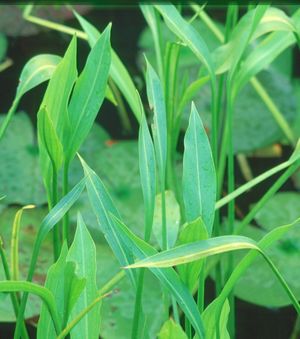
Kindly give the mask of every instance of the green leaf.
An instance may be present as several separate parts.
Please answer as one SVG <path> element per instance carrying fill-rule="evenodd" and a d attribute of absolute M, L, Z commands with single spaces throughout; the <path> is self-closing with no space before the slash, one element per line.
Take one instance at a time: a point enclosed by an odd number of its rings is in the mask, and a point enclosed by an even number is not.
<path fill-rule="evenodd" d="M 56 131 L 52 121 L 50 117 L 46 105 L 39 110 L 38 115 L 38 127 L 40 142 L 41 142 L 40 147 L 44 147 L 48 155 L 51 160 L 51 162 L 56 170 L 57 171 L 59 170 L 63 162 L 63 148 Z M 45 179 L 47 183 L 51 180 L 47 177 Z M 42 167 L 45 168 L 45 164 L 42 164 Z M 46 170 L 48 174 L 48 169 L 46 169 Z M 50 166 L 49 162 L 47 165 Z"/>
<path fill-rule="evenodd" d="M 168 245 L 170 248 L 173 247 L 177 239 L 180 223 L 180 209 L 179 205 L 176 200 L 175 195 L 173 191 L 168 190 L 165 191 L 166 215 L 168 235 Z M 162 236 L 161 238 L 162 231 L 162 227 L 161 223 L 162 217 L 162 198 L 161 193 L 156 195 L 155 202 L 155 207 L 153 225 L 153 233 L 161 249 L 162 247 Z"/>
<path fill-rule="evenodd" d="M 230 236 L 222 236 L 199 241 L 175 247 L 172 249 L 161 252 L 136 263 L 129 266 L 126 268 L 151 267 L 170 267 L 195 261 L 209 256 L 236 250 L 245 249 L 255 249 L 260 251 L 255 241 L 247 237 L 239 236 Z"/>
<path fill-rule="evenodd" d="M 114 50 L 112 48 L 110 75 L 124 96 L 133 112 L 139 122 L 143 111 L 140 110 L 139 97 L 137 94 L 136 89 L 134 83 L 129 74 L 126 68 Z M 90 46 L 93 47 L 96 42 L 100 36 L 100 32 L 92 25 L 82 17 L 78 13 L 74 12 L 75 15 L 83 29 L 87 33 Z"/>
<path fill-rule="evenodd" d="M 199 217 L 201 217 L 207 228 L 209 236 L 212 232 L 216 195 L 216 175 L 209 141 L 205 130 L 196 108 L 193 103 L 191 110 L 191 113 L 188 127 L 185 135 L 184 144 L 185 149 L 183 159 L 183 196 L 185 207 L 186 220 L 189 222 L 193 221 Z"/>
<path fill-rule="evenodd" d="M 65 326 L 73 307 L 84 287 L 86 282 L 86 278 L 80 279 L 75 272 L 76 267 L 74 262 L 67 261 L 67 247 L 64 243 L 60 256 L 55 264 L 50 267 L 48 271 L 45 287 L 51 291 L 59 307 L 58 311 L 60 322 L 60 330 Z M 47 338 L 51 338 L 55 337 L 55 329 L 49 315 L 47 308 L 42 305 L 41 313 L 38 324 L 37 335 L 39 337 L 45 336 L 47 333 Z"/>
<path fill-rule="evenodd" d="M 16 98 L 20 99 L 25 93 L 42 83 L 46 81 L 51 77 L 60 61 L 61 61 L 61 57 L 56 55 L 48 54 L 42 54 L 36 56 L 32 58 L 27 62 L 23 68 L 20 76 L 19 83 L 16 94 Z"/>
<path fill-rule="evenodd" d="M 127 265 L 133 261 L 131 253 L 125 248 L 118 235 L 115 231 L 113 227 L 111 219 L 108 214 L 110 212 L 119 217 L 119 214 L 111 199 L 102 182 L 95 172 L 91 169 L 87 165 L 82 158 L 80 158 L 84 171 L 86 178 L 86 185 L 88 193 L 90 203 L 95 214 L 101 231 L 104 235 L 109 245 L 118 259 L 121 265 Z M 136 285 L 136 273 L 128 271 L 128 274 L 134 286 Z"/>
<path fill-rule="evenodd" d="M 155 5 L 155 7 L 160 13 L 163 17 L 167 25 L 173 33 L 185 43 L 193 52 L 196 56 L 204 65 L 207 69 L 210 75 L 213 82 L 215 82 L 214 68 L 210 52 L 205 42 L 197 31 L 181 17 L 175 6 L 171 4 L 165 4 L 161 5 Z"/>
<path fill-rule="evenodd" d="M 215 319 L 216 313 L 215 304 L 210 304 L 205 310 L 203 313 L 203 322 L 204 322 L 207 335 L 207 338 L 215 339 L 218 338 L 217 336 L 215 323 Z M 230 310 L 230 306 L 227 298 L 224 303 L 222 308 L 219 322 L 219 339 L 230 339 L 230 336 L 227 329 L 228 318 Z"/>
<path fill-rule="evenodd" d="M 69 130 L 64 139 L 64 145 L 68 145 L 66 149 L 66 155 L 68 162 L 72 159 L 89 132 L 92 126 L 104 99 L 111 59 L 110 44 L 110 29 L 111 25 L 109 25 L 94 46 L 89 54 L 86 64 L 75 85 L 69 106 Z"/>
<path fill-rule="evenodd" d="M 16 292 L 21 291 L 25 293 L 31 293 L 36 295 L 40 297 L 43 301 L 45 306 L 49 313 L 51 317 L 49 319 L 54 325 L 56 334 L 59 330 L 59 322 L 57 305 L 51 292 L 48 288 L 40 286 L 40 285 L 25 281 L 15 281 L 12 280 L 8 281 L 0 281 L 0 292 Z"/>
<path fill-rule="evenodd" d="M 181 245 L 194 242 L 198 240 L 204 240 L 208 238 L 208 235 L 206 227 L 200 216 L 199 218 L 190 223 L 185 224 L 181 230 L 179 236 L 178 243 L 176 244 Z M 188 287 L 190 291 L 194 291 L 199 280 L 199 276 L 201 271 L 203 267 L 203 260 L 200 260 L 183 265 L 178 266 L 177 269 L 180 276 L 183 281 Z"/>
<path fill-rule="evenodd" d="M 165 269 L 155 268 L 150 271 L 158 278 L 161 283 L 174 297 L 199 336 L 200 338 L 204 338 L 204 329 L 201 317 L 196 304 L 192 296 L 189 292 L 187 288 L 182 282 L 175 271 L 171 268 Z M 142 259 L 156 254 L 157 252 L 153 247 L 136 236 L 117 218 L 112 213 L 110 218 L 113 218 L 113 224 L 117 233 L 121 238 L 128 250 L 132 251 L 137 258 Z"/>
<path fill-rule="evenodd" d="M 145 211 L 145 239 L 149 239 L 151 235 L 151 232 L 153 220 L 155 199 L 156 187 L 156 174 L 155 169 L 156 165 L 155 160 L 155 153 L 153 144 L 152 139 L 150 134 L 145 116 L 143 115 L 141 119 L 139 134 L 138 148 L 139 150 L 139 165 L 140 175 L 144 201 Z"/>
<path fill-rule="evenodd" d="M 147 65 L 146 77 L 147 95 L 150 107 L 154 111 L 153 120 L 153 132 L 154 144 L 158 169 L 159 176 L 162 184 L 164 188 L 165 173 L 166 169 L 167 145 L 167 127 L 166 110 L 162 86 L 160 80 L 152 67 L 146 59 Z"/>
<path fill-rule="evenodd" d="M 170 319 L 165 322 L 160 331 L 158 334 L 158 339 L 185 339 L 189 338 L 187 336 L 180 325 L 176 323 L 175 323 L 173 319 Z"/>
<path fill-rule="evenodd" d="M 75 262 L 77 265 L 76 270 L 76 274 L 87 281 L 84 289 L 76 301 L 70 316 L 70 320 L 75 318 L 76 316 L 99 296 L 96 283 L 96 273 L 97 269 L 96 262 L 96 248 L 93 240 L 85 225 L 83 220 L 80 214 L 78 214 L 78 218 L 77 227 L 73 243 L 70 248 L 68 253 L 67 260 Z M 99 338 L 100 326 L 96 326 L 100 318 L 100 303 L 94 306 L 92 310 L 85 315 L 74 328 L 71 332 L 72 338 L 88 338 L 95 339 Z"/>

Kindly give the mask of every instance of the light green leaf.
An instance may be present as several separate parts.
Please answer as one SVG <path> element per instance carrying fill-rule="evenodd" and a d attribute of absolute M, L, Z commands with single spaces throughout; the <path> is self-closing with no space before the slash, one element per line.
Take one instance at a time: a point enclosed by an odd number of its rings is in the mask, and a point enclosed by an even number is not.
<path fill-rule="evenodd" d="M 36 56 L 32 58 L 27 62 L 23 68 L 19 79 L 19 83 L 16 94 L 16 98 L 20 99 L 25 93 L 42 83 L 46 81 L 51 77 L 57 66 L 61 60 L 60 56 L 49 54 L 42 54 Z"/>
<path fill-rule="evenodd" d="M 111 59 L 110 42 L 110 29 L 111 25 L 109 25 L 94 46 L 89 54 L 86 64 L 75 85 L 69 105 L 69 120 L 70 124 L 68 133 L 65 134 L 64 145 L 67 145 L 66 152 L 67 161 L 70 162 L 89 132 L 92 126 L 104 99 Z"/>
<path fill-rule="evenodd" d="M 39 110 L 38 115 L 38 127 L 40 142 L 40 147 L 44 147 L 51 161 L 52 164 L 57 172 L 59 170 L 63 162 L 63 148 L 56 131 L 52 121 L 49 115 L 46 105 Z M 45 177 L 45 181 L 48 183 L 50 182 L 51 178 Z M 45 169 L 45 164 L 42 164 L 43 169 Z M 47 168 L 46 170 L 48 174 L 49 173 Z M 48 167 L 50 165 L 47 161 Z M 50 187 L 47 188 L 50 189 Z"/>
<path fill-rule="evenodd" d="M 146 77 L 147 95 L 150 107 L 153 111 L 153 132 L 154 144 L 158 169 L 158 173 L 162 184 L 164 188 L 165 173 L 166 169 L 167 145 L 167 127 L 166 110 L 163 91 L 162 86 L 160 80 L 158 76 L 152 67 L 146 59 L 147 65 Z"/>
<path fill-rule="evenodd" d="M 183 159 L 183 196 L 185 207 L 186 220 L 189 222 L 193 221 L 199 217 L 201 217 L 205 225 L 206 225 L 209 236 L 212 232 L 214 216 L 214 209 L 216 198 L 216 175 L 209 141 L 205 130 L 199 115 L 193 103 L 188 128 L 185 135 L 184 144 L 185 149 Z"/>
<path fill-rule="evenodd" d="M 102 182 L 95 172 L 91 169 L 87 165 L 82 158 L 80 158 L 84 171 L 86 178 L 86 185 L 88 193 L 90 203 L 95 214 L 97 218 L 99 226 L 101 231 L 104 235 L 109 245 L 118 259 L 121 265 L 127 265 L 133 261 L 131 252 L 127 250 L 113 227 L 111 219 L 108 213 L 112 213 L 119 217 L 119 214 L 111 199 Z M 130 272 L 129 270 L 128 274 L 130 279 L 134 286 L 136 285 L 136 276 L 135 272 Z"/>
<path fill-rule="evenodd" d="M 87 307 L 99 296 L 96 281 L 96 248 L 93 240 L 85 225 L 83 220 L 80 214 L 78 214 L 77 228 L 73 242 L 68 252 L 67 261 L 75 262 L 77 264 L 76 271 L 76 275 L 86 280 L 86 284 L 84 289 L 76 301 L 70 316 L 70 321 L 76 317 L 79 313 Z M 84 338 L 95 339 L 99 338 L 100 326 L 98 325 L 100 321 L 100 303 L 94 306 L 92 310 L 85 315 L 74 328 L 71 332 L 72 338 Z"/>
<path fill-rule="evenodd" d="M 207 335 L 207 338 L 216 339 L 217 337 L 215 322 L 215 318 L 216 314 L 215 304 L 210 304 L 205 310 L 203 313 L 203 322 L 204 322 Z M 230 336 L 227 329 L 228 318 L 230 310 L 230 306 L 227 298 L 223 305 L 221 312 L 219 324 L 219 339 L 230 339 Z"/>
<path fill-rule="evenodd" d="M 187 336 L 180 325 L 176 323 L 175 323 L 173 319 L 170 319 L 165 322 L 160 331 L 158 334 L 158 339 L 185 339 L 189 338 Z"/>
<path fill-rule="evenodd" d="M 166 213 L 168 242 L 169 248 L 173 247 L 177 239 L 178 232 L 180 224 L 180 208 L 178 203 L 177 203 L 175 195 L 173 191 L 169 190 L 165 191 L 166 207 Z M 161 193 L 156 195 L 155 202 L 155 207 L 153 225 L 153 233 L 161 249 L 162 247 L 162 236 L 161 238 L 162 231 L 162 227 L 161 223 L 162 217 L 161 212 L 162 214 L 162 198 Z"/>
<path fill-rule="evenodd" d="M 150 271 L 159 279 L 161 283 L 174 297 L 199 336 L 201 338 L 205 338 L 204 329 L 201 317 L 196 304 L 192 296 L 189 292 L 187 288 L 182 282 L 175 271 L 171 268 L 165 269 L 155 268 Z M 136 236 L 117 218 L 112 213 L 111 216 L 115 230 L 121 238 L 128 250 L 132 251 L 137 258 L 142 259 L 156 254 L 157 252 L 153 247 Z"/>
<path fill-rule="evenodd" d="M 139 98 L 137 94 L 136 89 L 134 83 L 129 74 L 126 68 L 114 50 L 112 48 L 110 75 L 124 96 L 133 112 L 139 122 L 142 114 L 140 109 Z M 81 16 L 78 13 L 74 12 L 75 15 L 83 29 L 87 33 L 90 46 L 93 47 L 96 42 L 100 36 L 100 32 L 92 25 Z"/>
<path fill-rule="evenodd" d="M 190 223 L 185 224 L 181 230 L 179 236 L 178 243 L 176 244 L 181 245 L 191 243 L 200 240 L 204 240 L 208 238 L 207 229 L 200 216 L 199 218 Z M 177 269 L 180 276 L 183 281 L 188 287 L 190 291 L 194 291 L 199 280 L 199 276 L 203 266 L 203 260 L 200 260 L 183 265 L 178 266 Z"/>
<path fill-rule="evenodd" d="M 12 118 L 23 95 L 30 90 L 35 87 L 49 79 L 52 75 L 55 70 L 58 63 L 60 62 L 61 58 L 55 55 L 46 54 L 44 55 L 39 55 L 29 60 L 25 65 L 21 73 L 17 89 L 15 98 L 5 118 L 0 127 L 0 140 L 1 140 Z"/>
<path fill-rule="evenodd" d="M 214 68 L 210 52 L 205 42 L 197 31 L 181 17 L 181 16 L 174 5 L 167 3 L 161 5 L 155 5 L 155 7 L 160 13 L 163 17 L 167 25 L 173 33 L 185 43 L 186 43 L 196 56 L 204 65 L 207 69 L 210 75 L 213 82 L 215 82 Z"/>
<path fill-rule="evenodd" d="M 145 211 L 145 239 L 150 239 L 153 220 L 155 199 L 156 187 L 156 172 L 155 154 L 152 139 L 150 134 L 145 116 L 143 115 L 141 119 L 139 134 L 138 149 L 139 147 L 139 165 L 140 175 L 144 201 Z"/>
<path fill-rule="evenodd" d="M 67 247 L 64 243 L 60 256 L 55 264 L 50 267 L 47 274 L 47 278 L 44 286 L 51 291 L 59 307 L 58 309 L 60 325 L 60 330 L 65 326 L 73 307 L 84 287 L 86 282 L 86 278 L 80 279 L 75 272 L 76 266 L 75 262 L 67 261 Z M 51 338 L 55 337 L 55 332 L 56 332 L 46 307 L 42 305 L 41 313 L 38 324 L 37 335 L 39 337 Z"/>
<path fill-rule="evenodd" d="M 34 205 L 27 205 L 18 210 L 15 216 L 12 228 L 11 243 L 11 276 L 12 280 L 19 280 L 19 241 L 21 222 L 21 218 L 24 210 L 29 209 L 31 209 L 35 207 Z"/>
<path fill-rule="evenodd" d="M 222 236 L 199 241 L 175 247 L 172 249 L 161 252 L 127 267 L 127 268 L 150 267 L 170 267 L 195 261 L 209 256 L 236 250 L 245 249 L 255 249 L 261 252 L 255 241 L 247 237 L 239 236 Z"/>

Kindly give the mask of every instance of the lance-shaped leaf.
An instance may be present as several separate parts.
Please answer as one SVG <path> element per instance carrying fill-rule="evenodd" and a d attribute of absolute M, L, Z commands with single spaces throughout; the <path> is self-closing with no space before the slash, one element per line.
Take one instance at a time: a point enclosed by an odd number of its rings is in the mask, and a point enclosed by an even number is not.
<path fill-rule="evenodd" d="M 215 82 L 215 78 L 213 62 L 208 47 L 205 42 L 197 31 L 187 22 L 183 18 L 177 10 L 175 6 L 169 3 L 165 3 L 160 5 L 155 5 L 155 7 L 160 13 L 163 17 L 167 25 L 173 33 L 185 43 L 193 52 L 199 60 L 203 63 L 211 77 L 211 81 Z"/>
<path fill-rule="evenodd" d="M 38 129 L 39 133 L 40 147 L 42 147 L 46 150 L 47 154 L 51 160 L 51 162 L 57 172 L 59 170 L 62 164 L 63 160 L 63 150 L 62 145 L 58 137 L 56 130 L 50 117 L 46 105 L 39 110 L 38 115 Z M 49 173 L 48 168 L 45 168 L 45 163 L 42 164 L 44 178 L 46 182 L 50 182 L 50 178 L 46 177 Z M 49 162 L 44 158 L 44 160 L 49 168 Z"/>
<path fill-rule="evenodd" d="M 77 77 L 76 58 L 76 37 L 74 37 L 71 42 L 63 58 L 58 65 L 50 80 L 45 93 L 38 116 L 38 133 L 40 165 L 47 192 L 51 191 L 51 183 L 53 174 L 53 170 L 58 171 L 64 161 L 62 141 L 63 142 L 62 134 L 64 129 L 68 122 L 67 107 L 70 95 L 75 81 Z"/>
<path fill-rule="evenodd" d="M 12 118 L 23 95 L 30 90 L 42 83 L 48 80 L 52 75 L 61 59 L 59 56 L 48 54 L 41 54 L 29 60 L 25 65 L 20 75 L 19 84 L 17 88 L 16 95 L 12 105 L 0 127 L 0 140 L 1 140 Z"/>
<path fill-rule="evenodd" d="M 101 180 L 93 170 L 86 164 L 82 158 L 80 158 L 81 163 L 83 167 L 86 178 L 86 186 L 88 193 L 90 203 L 98 221 L 100 229 L 121 265 L 125 266 L 133 262 L 132 253 L 125 247 L 120 238 L 116 232 L 112 224 L 111 218 L 109 217 L 109 213 L 112 213 L 117 216 L 120 217 L 119 213 L 113 203 L 111 198 Z M 136 286 L 136 276 L 135 272 L 127 271 L 129 277 L 134 286 Z"/>
<path fill-rule="evenodd" d="M 200 216 L 199 218 L 190 223 L 185 224 L 181 230 L 178 241 L 178 245 L 181 245 L 194 242 L 200 240 L 204 240 L 208 238 L 206 227 Z M 199 276 L 204 262 L 203 260 L 199 260 L 183 265 L 178 266 L 177 270 L 180 276 L 184 283 L 188 286 L 190 291 L 194 291 L 195 287 L 196 287 L 199 280 Z"/>
<path fill-rule="evenodd" d="M 96 260 L 96 248 L 93 240 L 80 214 L 78 214 L 77 223 L 77 227 L 73 243 L 70 248 L 68 253 L 67 260 L 70 261 L 76 262 L 77 265 L 76 270 L 76 274 L 87 281 L 84 289 L 76 301 L 70 316 L 70 319 L 74 319 L 81 311 L 85 309 L 99 296 L 96 281 L 96 273 L 97 269 Z M 79 322 L 71 332 L 71 338 L 82 338 L 97 339 L 99 338 L 100 326 L 99 322 L 100 316 L 100 306 L 102 305 L 98 302 L 91 311 L 86 314 Z"/>
<path fill-rule="evenodd" d="M 34 88 L 40 84 L 46 81 L 51 77 L 57 66 L 61 60 L 60 56 L 49 54 L 42 54 L 34 57 L 29 60 L 25 65 L 22 70 L 19 80 L 19 84 L 17 88 L 16 97 L 21 98 L 25 93 Z"/>
<path fill-rule="evenodd" d="M 205 338 L 204 329 L 201 317 L 196 304 L 192 296 L 189 292 L 187 288 L 180 279 L 174 269 L 170 268 L 165 269 L 155 268 L 150 270 L 159 280 L 164 287 L 172 294 L 191 323 L 200 338 Z M 112 214 L 110 214 L 115 230 L 124 243 L 128 250 L 132 252 L 137 258 L 142 259 L 156 254 L 157 253 L 156 249 L 135 235 L 117 218 Z"/>
<path fill-rule="evenodd" d="M 64 145 L 67 145 L 66 152 L 67 162 L 71 161 L 82 143 L 88 134 L 92 126 L 104 99 L 111 60 L 110 34 L 111 24 L 107 27 L 90 52 L 83 70 L 76 82 L 69 106 L 69 133 L 65 133 Z"/>
<path fill-rule="evenodd" d="M 170 267 L 192 262 L 210 256 L 231 251 L 243 249 L 253 249 L 261 251 L 256 242 L 248 237 L 240 236 L 233 236 L 222 236 L 199 241 L 175 247 L 169 250 L 161 252 L 127 267 L 127 268 L 148 267 Z"/>
<path fill-rule="evenodd" d="M 154 115 L 153 116 L 153 131 L 154 143 L 156 158 L 159 174 L 160 179 L 163 180 L 160 185 L 164 185 L 165 174 L 166 168 L 167 146 L 167 129 L 166 110 L 165 103 L 162 86 L 160 80 L 158 76 L 151 65 L 146 59 L 147 66 L 146 77 L 147 94 L 150 107 L 153 111 Z"/>
<path fill-rule="evenodd" d="M 155 186 L 156 182 L 156 178 L 155 167 L 156 166 L 155 159 L 154 147 L 145 116 L 143 114 L 140 125 L 138 146 L 139 152 L 139 168 L 144 201 L 145 211 L 145 239 L 150 239 L 153 219 L 155 198 L 156 188 Z"/>
<path fill-rule="evenodd" d="M 60 325 L 61 330 L 66 324 L 73 307 L 84 287 L 86 282 L 86 278 L 79 278 L 75 272 L 76 266 L 75 262 L 67 261 L 67 256 L 68 250 L 65 242 L 60 255 L 60 256 L 55 264 L 52 265 L 48 271 L 45 286 L 48 289 L 52 292 L 56 301 L 59 306 L 58 310 Z M 51 338 L 55 337 L 55 329 L 50 317 L 50 315 L 47 308 L 43 305 L 42 307 L 38 325 L 37 334 L 38 337 Z"/>
<path fill-rule="evenodd" d="M 240 89 L 254 76 L 262 70 L 266 68 L 271 62 L 285 50 L 296 42 L 295 36 L 290 32 L 274 32 L 259 43 L 255 48 L 252 53 L 251 52 L 242 65 L 240 70 L 237 75 L 236 80 L 236 85 Z"/>
<path fill-rule="evenodd" d="M 140 121 L 142 113 L 140 109 L 139 98 L 134 83 L 129 74 L 126 68 L 114 50 L 112 48 L 110 75 L 115 83 L 118 87 L 124 96 L 133 112 L 137 120 Z M 83 29 L 87 34 L 89 43 L 92 48 L 101 35 L 97 29 L 81 16 L 78 13 L 74 12 L 75 15 Z"/>
<path fill-rule="evenodd" d="M 212 232 L 216 195 L 216 175 L 210 146 L 208 138 L 200 117 L 193 103 L 189 121 L 189 125 L 186 132 L 184 140 L 183 173 L 183 196 L 185 207 L 186 221 L 191 222 L 200 217 L 201 217 L 207 228 L 209 236 Z"/>

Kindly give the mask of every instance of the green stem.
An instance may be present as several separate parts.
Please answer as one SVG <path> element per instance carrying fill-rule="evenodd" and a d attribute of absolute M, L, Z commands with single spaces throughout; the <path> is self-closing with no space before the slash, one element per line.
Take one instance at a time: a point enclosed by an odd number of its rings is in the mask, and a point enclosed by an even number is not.
<path fill-rule="evenodd" d="M 61 245 L 60 247 L 60 238 L 59 225 L 55 225 L 53 229 L 53 246 L 54 262 L 56 262 L 59 257 Z M 58 200 L 58 191 L 57 172 L 55 167 L 53 164 L 53 168 L 52 187 L 52 193 L 51 206 L 49 210 L 55 206 L 57 204 Z"/>
<path fill-rule="evenodd" d="M 138 280 L 136 295 L 134 311 L 133 323 L 131 337 L 132 339 L 136 339 L 140 338 L 139 331 L 140 318 L 141 314 L 142 298 L 144 282 L 145 269 L 141 269 L 139 273 Z"/>
<path fill-rule="evenodd" d="M 117 108 L 122 125 L 123 129 L 128 133 L 132 132 L 132 128 L 129 117 L 128 118 L 128 113 L 126 109 L 121 95 L 119 90 L 112 79 L 109 76 L 108 82 L 110 87 L 117 102 L 118 103 Z"/>
<path fill-rule="evenodd" d="M 101 288 L 98 292 L 98 293 L 102 295 L 103 294 L 107 293 L 109 291 L 119 282 L 125 277 L 125 271 L 123 270 L 116 274 L 104 285 Z"/>
<path fill-rule="evenodd" d="M 1 140 L 14 114 L 16 110 L 20 99 L 17 97 L 16 97 L 13 102 L 12 105 L 9 110 L 3 122 L 0 127 L 0 140 Z"/>
<path fill-rule="evenodd" d="M 69 216 L 68 212 L 64 215 L 63 220 L 63 242 L 66 241 L 69 247 L 70 244 L 70 241 Z M 69 163 L 66 162 L 64 165 L 63 172 L 63 196 L 65 196 L 69 191 L 69 185 L 68 181 L 69 171 Z"/>
<path fill-rule="evenodd" d="M 11 280 L 11 276 L 8 263 L 7 260 L 3 247 L 3 243 L 1 237 L 0 238 L 0 254 L 4 271 L 5 276 L 6 280 Z M 11 292 L 10 295 L 11 300 L 16 318 L 18 317 L 19 307 L 19 302 L 17 294 L 17 292 Z M 27 339 L 29 339 L 29 336 L 24 321 L 22 321 L 21 328 L 21 334 L 22 338 Z"/>

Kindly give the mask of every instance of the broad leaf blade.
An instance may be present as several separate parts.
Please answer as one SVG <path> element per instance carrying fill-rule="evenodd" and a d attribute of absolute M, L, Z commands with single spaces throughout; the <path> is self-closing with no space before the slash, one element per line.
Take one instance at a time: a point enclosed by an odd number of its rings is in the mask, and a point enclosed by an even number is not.
<path fill-rule="evenodd" d="M 196 304 L 192 296 L 189 292 L 187 288 L 182 282 L 175 271 L 171 268 L 164 269 L 156 268 L 150 270 L 160 281 L 163 286 L 170 291 L 193 326 L 200 338 L 204 338 L 204 329 L 201 317 Z M 133 234 L 121 221 L 112 214 L 111 216 L 116 231 L 121 238 L 125 245 L 137 258 L 142 259 L 156 254 L 157 252 L 153 247 Z"/>
<path fill-rule="evenodd" d="M 75 273 L 75 262 L 67 262 L 67 248 L 66 243 L 62 248 L 61 254 L 56 263 L 51 266 L 48 272 L 45 287 L 49 289 L 53 294 L 56 301 L 59 306 L 58 311 L 61 329 L 66 324 L 71 310 L 74 305 L 74 300 L 77 300 L 81 292 L 85 285 L 85 279 L 80 279 Z M 55 337 L 55 329 L 47 309 L 43 304 L 38 325 L 38 331 L 37 333 L 38 337 L 44 337 L 47 333 L 47 338 L 51 338 Z"/>
<path fill-rule="evenodd" d="M 181 324 L 175 323 L 175 321 L 171 318 L 165 322 L 162 327 L 159 333 L 158 334 L 158 339 L 185 339 L 189 338 L 187 336 L 180 325 Z"/>
<path fill-rule="evenodd" d="M 191 222 L 200 217 L 201 217 L 207 228 L 209 236 L 212 232 L 216 195 L 216 175 L 210 146 L 208 138 L 200 117 L 194 105 L 192 105 L 191 113 L 188 128 L 185 135 L 184 144 L 185 149 L 183 159 L 183 196 L 185 207 L 186 221 Z"/>
<path fill-rule="evenodd" d="M 69 133 L 65 137 L 64 144 L 68 145 L 67 147 L 66 156 L 68 161 L 72 160 L 75 154 L 88 134 L 92 126 L 104 99 L 111 60 L 110 43 L 110 29 L 111 25 L 109 25 L 98 40 L 89 54 L 86 64 L 75 85 L 69 106 Z"/>
<path fill-rule="evenodd" d="M 77 227 L 73 243 L 70 248 L 67 258 L 68 261 L 72 261 L 77 263 L 76 274 L 86 280 L 86 285 L 75 304 L 70 316 L 70 319 L 74 319 L 78 314 L 92 303 L 98 296 L 98 292 L 96 282 L 96 272 L 97 268 L 96 263 L 96 248 L 93 240 L 80 214 L 78 215 Z M 96 325 L 100 323 L 100 305 L 98 302 L 97 305 L 83 317 L 71 332 L 72 338 L 84 338 L 97 339 L 99 338 L 100 326 Z"/>

